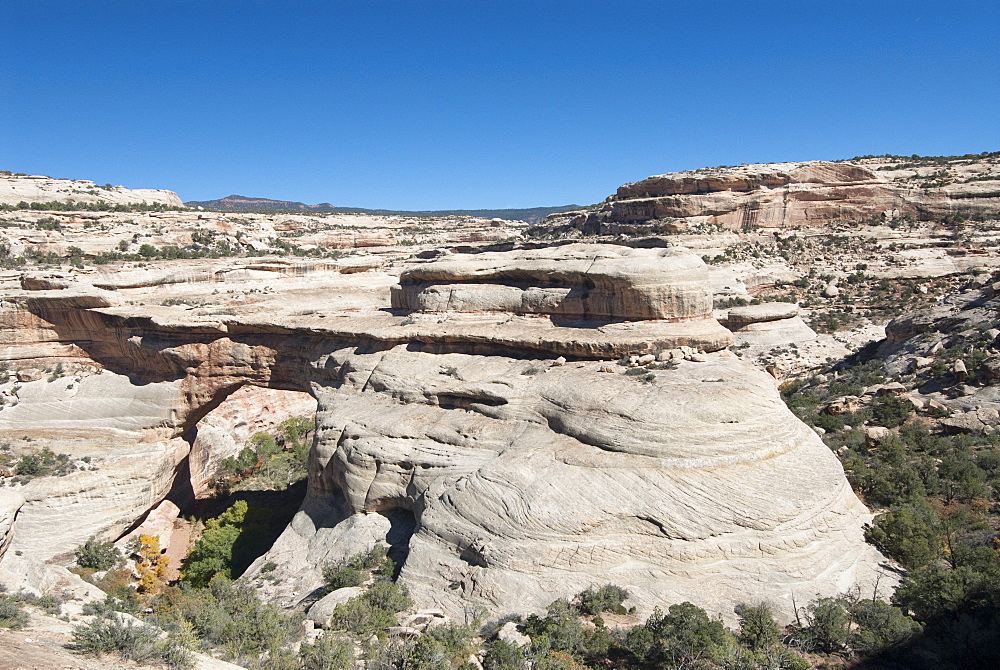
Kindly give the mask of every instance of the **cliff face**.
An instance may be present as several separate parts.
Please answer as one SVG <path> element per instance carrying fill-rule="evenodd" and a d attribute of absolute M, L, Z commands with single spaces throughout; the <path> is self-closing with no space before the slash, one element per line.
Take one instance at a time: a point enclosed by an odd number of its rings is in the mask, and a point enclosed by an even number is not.
<path fill-rule="evenodd" d="M 16 205 L 20 202 L 71 202 L 92 203 L 103 202 L 113 205 L 157 204 L 167 206 L 182 207 L 183 203 L 175 192 L 161 189 L 129 189 L 122 186 L 100 186 L 91 181 L 81 180 L 57 179 L 41 176 L 0 176 L 0 204 Z"/>
<path fill-rule="evenodd" d="M 686 599 L 728 615 L 737 601 L 769 600 L 785 617 L 791 614 L 791 596 L 829 595 L 873 581 L 880 557 L 861 537 L 869 513 L 853 494 L 833 453 L 785 408 L 769 376 L 723 350 L 733 338 L 713 317 L 703 261 L 681 253 L 574 244 L 557 249 L 477 256 L 452 255 L 436 262 L 410 262 L 398 276 L 335 269 L 280 280 L 240 278 L 240 301 L 206 279 L 200 294 L 214 303 L 189 309 L 161 304 L 166 284 L 150 276 L 142 287 L 102 290 L 89 283 L 26 277 L 22 285 L 40 290 L 9 290 L 4 307 L 7 360 L 14 366 L 58 360 L 107 372 L 80 374 L 75 382 L 39 379 L 16 391 L 18 403 L 0 410 L 0 435 L 15 436 L 25 431 L 70 445 L 85 427 L 99 432 L 80 452 L 115 434 L 122 449 L 102 448 L 96 469 L 30 485 L 5 543 L 24 554 L 17 560 L 50 560 L 92 535 L 117 536 L 125 531 L 118 517 L 139 518 L 169 491 L 205 476 L 202 462 L 193 474 L 186 435 L 212 410 L 245 385 L 309 392 L 317 401 L 317 432 L 310 458 L 308 495 L 301 511 L 268 554 L 256 563 L 277 562 L 281 579 L 259 582 L 273 599 L 292 605 L 321 584 L 320 566 L 386 540 L 407 557 L 400 576 L 420 601 L 455 612 L 472 602 L 500 612 L 535 610 L 593 584 L 613 582 L 629 588 L 640 611 Z M 614 363 L 630 354 L 663 361 L 647 370 Z M 130 476 L 137 493 L 113 487 L 106 478 Z M 116 516 L 100 519 L 95 511 L 116 504 Z M 18 570 L 8 550 L 0 573 Z M 135 453 L 135 467 L 114 459 Z M 278 291 L 246 291 L 265 282 Z"/>
<path fill-rule="evenodd" d="M 622 186 L 602 204 L 592 210 L 553 214 L 539 228 L 539 232 L 574 229 L 588 235 L 647 234 L 684 231 L 694 225 L 714 225 L 733 230 L 764 228 L 782 229 L 875 219 L 888 220 L 906 216 L 918 220 L 943 217 L 960 211 L 967 214 L 1000 212 L 1000 174 L 992 157 L 939 166 L 904 168 L 895 163 L 867 161 L 865 165 L 819 161 L 712 168 L 654 176 Z"/>

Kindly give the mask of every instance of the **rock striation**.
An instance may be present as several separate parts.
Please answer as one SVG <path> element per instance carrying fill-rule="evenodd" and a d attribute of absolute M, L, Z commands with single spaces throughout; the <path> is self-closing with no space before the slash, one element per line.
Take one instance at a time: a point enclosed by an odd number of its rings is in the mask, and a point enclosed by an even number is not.
<path fill-rule="evenodd" d="M 536 610 L 596 583 L 617 582 L 635 594 L 632 603 L 645 613 L 659 603 L 690 599 L 716 612 L 729 612 L 733 602 L 749 599 L 770 600 L 784 616 L 791 616 L 791 596 L 833 592 L 873 580 L 879 556 L 862 540 L 860 526 L 871 517 L 849 488 L 836 458 L 809 429 L 790 417 L 769 377 L 737 359 L 718 355 L 656 374 L 655 383 L 643 383 L 620 372 L 608 375 L 597 362 L 534 369 L 538 361 L 450 354 L 438 357 L 400 347 L 372 356 L 340 352 L 337 367 L 351 371 L 342 382 L 316 389 L 320 407 L 309 502 L 269 555 L 261 559 L 289 563 L 292 556 L 307 556 L 306 565 L 342 558 L 352 538 L 411 533 L 401 577 L 420 601 L 457 613 L 466 602 L 479 602 L 498 612 Z M 319 585 L 318 575 L 299 564 L 283 588 L 306 592 Z"/>
<path fill-rule="evenodd" d="M 540 232 L 576 230 L 587 235 L 650 235 L 681 232 L 698 225 L 710 225 L 732 230 L 779 229 L 876 219 L 887 220 L 902 217 L 925 219 L 961 213 L 996 213 L 1000 208 L 1000 174 L 959 178 L 944 185 L 933 181 L 919 181 L 920 173 L 886 170 L 897 166 L 840 162 L 810 161 L 794 163 L 758 164 L 702 169 L 654 176 L 622 186 L 603 203 L 591 210 L 551 214 L 539 227 Z"/>
<path fill-rule="evenodd" d="M 17 514 L 24 503 L 24 499 L 19 492 L 11 490 L 0 490 L 0 559 L 2 559 L 13 536 L 13 529 Z"/>
<path fill-rule="evenodd" d="M 403 272 L 392 294 L 392 308 L 411 311 L 454 312 L 508 312 L 518 314 L 538 314 L 582 320 L 615 321 L 710 319 L 712 299 L 707 283 L 707 267 L 698 257 L 678 250 L 638 250 L 576 245 L 575 246 L 505 253 L 466 255 L 426 264 Z"/>
<path fill-rule="evenodd" d="M 71 382 L 41 377 L 16 390 L 17 404 L 0 410 L 0 435 L 15 435 L 37 420 L 53 441 L 89 426 L 101 440 L 117 434 L 117 449 L 105 445 L 96 468 L 27 486 L 9 546 L 36 560 L 52 560 L 90 535 L 117 538 L 128 530 L 118 519 L 131 515 L 135 521 L 194 478 L 190 431 L 244 386 L 306 392 L 316 399 L 317 427 L 304 506 L 276 543 L 244 578 L 252 580 L 267 561 L 280 565 L 259 587 L 274 600 L 296 606 L 321 584 L 321 565 L 385 542 L 402 562 L 401 576 L 421 604 L 456 614 L 472 602 L 499 613 L 537 611 L 553 600 L 610 580 L 629 589 L 640 612 L 686 599 L 729 616 L 736 601 L 769 600 L 785 618 L 792 614 L 792 596 L 801 601 L 873 582 L 881 557 L 863 541 L 862 527 L 872 517 L 850 489 L 838 461 L 816 436 L 786 409 L 768 375 L 724 351 L 733 338 L 712 316 L 707 274 L 700 258 L 671 251 L 572 244 L 555 249 L 410 260 L 397 277 L 378 267 L 363 273 L 323 273 L 284 278 L 276 290 L 226 295 L 205 281 L 184 286 L 217 303 L 188 308 L 162 302 L 172 286 L 153 281 L 109 291 L 72 278 L 64 284 L 26 280 L 7 292 L 2 312 L 7 360 L 18 366 L 56 360 L 106 370 Z M 656 354 L 684 346 L 695 353 L 670 363 L 655 363 Z M 639 376 L 613 361 L 630 355 L 651 364 Z M 144 408 L 129 417 L 114 417 L 116 398 Z M 6 554 L 0 573 L 24 570 Z M 114 517 L 98 518 L 95 511 L 113 501 Z"/>

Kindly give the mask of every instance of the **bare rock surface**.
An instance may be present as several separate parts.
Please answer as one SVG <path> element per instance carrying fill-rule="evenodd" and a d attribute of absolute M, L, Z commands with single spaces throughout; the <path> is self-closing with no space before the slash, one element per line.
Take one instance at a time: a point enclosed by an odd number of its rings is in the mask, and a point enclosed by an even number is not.
<path fill-rule="evenodd" d="M 793 303 L 772 302 L 755 305 L 749 305 L 730 309 L 727 316 L 727 324 L 735 330 L 751 324 L 790 319 L 799 315 L 799 307 Z"/>
<path fill-rule="evenodd" d="M 747 305 L 730 309 L 725 317 L 724 324 L 733 332 L 737 346 L 754 346 L 758 347 L 805 343 L 816 339 L 817 335 L 801 318 L 799 308 L 795 303 L 772 302 L 755 305 Z"/>
<path fill-rule="evenodd" d="M 311 606 L 306 613 L 306 618 L 314 623 L 317 627 L 327 627 L 336 606 L 346 603 L 353 598 L 359 596 L 365 592 L 364 587 L 345 587 L 330 592 Z"/>
<path fill-rule="evenodd" d="M 111 291 L 71 275 L 65 288 L 42 282 L 6 290 L 0 332 L 8 339 L 7 358 L 13 365 L 49 370 L 57 360 L 65 370 L 9 390 L 17 403 L 0 410 L 0 427 L 11 437 L 40 421 L 33 435 L 78 456 L 91 452 L 93 467 L 34 481 L 18 489 L 24 497 L 10 545 L 36 564 L 57 560 L 92 534 L 114 540 L 182 483 L 191 488 L 191 430 L 245 385 L 308 393 L 316 399 L 317 431 L 310 458 L 308 494 L 302 508 L 268 554 L 259 558 L 247 575 L 271 599 L 292 607 L 304 601 L 322 585 L 321 566 L 386 542 L 403 563 L 401 577 L 421 604 L 455 614 L 474 602 L 498 612 L 535 612 L 553 600 L 610 581 L 630 589 L 639 612 L 686 599 L 730 616 L 734 602 L 767 599 L 785 619 L 791 614 L 791 594 L 802 601 L 872 582 L 881 557 L 861 537 L 869 513 L 853 494 L 835 457 L 782 403 L 770 376 L 722 350 L 733 338 L 714 318 L 704 261 L 672 250 L 572 245 L 558 249 L 480 256 L 453 254 L 440 261 L 413 260 L 393 271 L 240 274 L 230 284 L 134 282 Z M 612 361 L 628 356 L 650 362 L 640 378 Z M 440 310 L 441 285 L 458 286 L 461 299 Z M 655 367 L 659 353 L 677 350 L 669 369 Z M 133 416 L 116 419 L 107 398 L 118 401 Z"/>
<path fill-rule="evenodd" d="M 968 172 L 961 167 L 947 186 L 930 180 L 920 184 L 920 170 L 902 177 L 889 164 L 869 161 L 865 163 L 811 161 L 795 163 L 759 164 L 711 168 L 653 176 L 622 186 L 601 205 L 590 211 L 562 212 L 548 216 L 540 229 L 574 228 L 585 234 L 656 234 L 684 232 L 694 227 L 710 225 L 732 230 L 823 225 L 845 220 L 890 219 L 901 217 L 926 218 L 950 214 L 958 203 L 967 211 L 989 212 L 997 210 L 997 190 L 1000 174 Z"/>
<path fill-rule="evenodd" d="M 13 536 L 13 527 L 18 513 L 25 501 L 20 492 L 6 489 L 0 489 L 0 559 L 4 555 Z"/>
<path fill-rule="evenodd" d="M 401 577 L 421 602 L 459 612 L 463 602 L 481 602 L 495 611 L 539 610 L 552 600 L 609 581 L 628 587 L 639 610 L 650 610 L 657 603 L 691 599 L 718 613 L 735 599 L 768 599 L 786 616 L 791 615 L 791 594 L 831 592 L 874 579 L 878 553 L 863 543 L 860 527 L 870 517 L 848 486 L 836 458 L 808 428 L 792 420 L 769 379 L 749 365 L 725 356 L 660 373 L 655 384 L 644 384 L 621 374 L 602 374 L 596 364 L 558 367 L 538 376 L 523 374 L 530 364 L 495 356 L 488 362 L 458 354 L 435 356 L 396 349 L 368 362 L 366 392 L 331 388 L 321 391 L 315 471 L 309 494 L 338 503 L 325 520 L 319 513 L 276 544 L 275 555 L 286 554 L 285 541 L 309 545 L 314 553 L 316 529 L 402 510 L 414 515 L 415 527 Z M 326 558 L 342 557 L 337 544 L 326 544 Z M 365 363 L 349 357 L 345 362 L 356 369 Z"/>
<path fill-rule="evenodd" d="M 707 267 L 698 257 L 675 249 L 645 250 L 593 245 L 570 245 L 558 248 L 465 256 L 453 256 L 408 270 L 401 274 L 399 288 L 393 291 L 393 307 L 410 311 L 491 311 L 555 315 L 579 319 L 605 319 L 644 320 L 704 318 L 711 312 L 711 297 L 707 283 Z"/>
<path fill-rule="evenodd" d="M 122 186 L 99 186 L 92 181 L 63 179 L 57 179 L 41 176 L 0 176 L 0 204 L 15 205 L 20 202 L 80 202 L 84 203 L 105 202 L 111 204 L 133 205 L 142 203 L 181 207 L 183 203 L 175 192 L 159 189 L 129 189 Z"/>

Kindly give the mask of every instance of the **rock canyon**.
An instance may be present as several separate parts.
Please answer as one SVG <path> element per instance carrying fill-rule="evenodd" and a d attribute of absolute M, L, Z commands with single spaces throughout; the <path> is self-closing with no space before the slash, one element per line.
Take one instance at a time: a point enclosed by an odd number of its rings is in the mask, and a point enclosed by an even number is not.
<path fill-rule="evenodd" d="M 421 608 L 436 608 L 457 620 L 470 605 L 498 614 L 541 612 L 551 602 L 609 582 L 626 588 L 637 616 L 687 600 L 731 621 L 736 604 L 767 601 L 781 620 L 791 621 L 804 601 L 854 590 L 890 592 L 899 568 L 864 539 L 874 515 L 856 495 L 836 454 L 783 403 L 778 386 L 885 337 L 885 324 L 902 310 L 886 296 L 904 285 L 918 308 L 975 280 L 985 292 L 997 259 L 1000 159 L 993 154 L 941 164 L 881 158 L 719 168 L 657 176 L 623 186 L 604 203 L 532 224 L 474 217 L 197 211 L 166 191 L 139 191 L 36 177 L 0 176 L 0 235 L 6 267 L 0 276 L 0 355 L 0 440 L 14 457 L 46 449 L 68 456 L 67 472 L 16 483 L 13 470 L 0 490 L 0 579 L 7 587 L 40 593 L 81 580 L 67 571 L 74 549 L 91 537 L 113 541 L 155 531 L 166 548 L 176 521 L 210 492 L 223 460 L 237 455 L 250 437 L 291 417 L 315 415 L 305 497 L 293 519 L 241 577 L 270 602 L 307 611 L 323 589 L 323 566 L 385 544 L 400 563 L 399 578 Z M 913 321 L 896 320 L 883 347 L 910 341 Z M 69 203 L 107 203 L 107 208 L 73 208 Z"/>

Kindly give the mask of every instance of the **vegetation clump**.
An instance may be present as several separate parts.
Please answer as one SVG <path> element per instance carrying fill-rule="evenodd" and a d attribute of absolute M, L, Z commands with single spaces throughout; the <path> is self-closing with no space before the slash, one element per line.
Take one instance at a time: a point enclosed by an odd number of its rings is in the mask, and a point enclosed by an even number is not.
<path fill-rule="evenodd" d="M 904 665 L 929 657 L 942 668 L 1000 662 L 1000 655 L 975 651 L 970 639 L 1000 639 L 1000 626 L 995 614 L 1000 608 L 1000 508 L 1000 435 L 972 430 L 952 431 L 940 423 L 949 413 L 944 405 L 926 404 L 919 407 L 901 393 L 871 390 L 889 382 L 883 362 L 866 349 L 855 356 L 823 372 L 823 378 L 796 382 L 781 389 L 787 404 L 805 422 L 822 430 L 824 441 L 839 455 L 849 480 L 858 495 L 877 512 L 874 521 L 865 529 L 865 538 L 904 569 L 902 581 L 889 602 L 833 599 L 816 602 L 802 613 L 806 624 L 796 636 L 803 648 L 826 654 L 861 654 Z M 993 321 L 963 330 L 963 337 L 950 339 L 932 352 L 933 362 L 915 371 L 897 362 L 895 381 L 902 380 L 904 388 L 947 389 L 956 384 L 994 384 L 983 366 L 993 345 L 986 333 Z M 969 373 L 964 381 L 955 374 L 954 360 L 963 360 Z"/>
<path fill-rule="evenodd" d="M 77 566 L 98 571 L 105 571 L 116 567 L 122 560 L 121 554 L 112 542 L 98 542 L 95 537 L 91 537 L 84 544 L 79 546 L 75 552 Z"/>
<path fill-rule="evenodd" d="M 114 654 L 125 660 L 143 664 L 154 663 L 177 669 L 186 669 L 194 667 L 192 655 L 178 643 L 168 638 L 160 639 L 160 632 L 154 627 L 124 619 L 121 615 L 112 613 L 96 617 L 90 623 L 75 627 L 72 633 L 74 644 L 79 651 L 86 654 L 98 656 Z"/>
<path fill-rule="evenodd" d="M 329 562 L 323 565 L 322 573 L 328 592 L 342 588 L 360 586 L 374 574 L 380 577 L 392 577 L 396 567 L 394 561 L 389 557 L 387 548 L 382 545 L 377 545 L 367 553 L 361 553 L 339 562 Z"/>
<path fill-rule="evenodd" d="M 28 616 L 21 604 L 17 599 L 0 592 L 0 628 L 15 629 L 20 629 L 25 627 L 28 623 Z"/>

